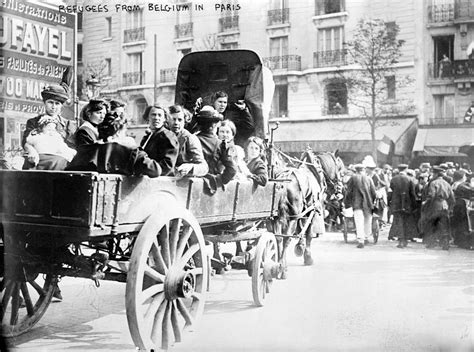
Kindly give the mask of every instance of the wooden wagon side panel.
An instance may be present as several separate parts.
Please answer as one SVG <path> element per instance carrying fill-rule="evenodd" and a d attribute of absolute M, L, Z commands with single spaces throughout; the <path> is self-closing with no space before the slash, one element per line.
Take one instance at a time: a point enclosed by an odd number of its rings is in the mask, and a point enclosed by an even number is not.
<path fill-rule="evenodd" d="M 235 204 L 235 219 L 264 218 L 272 216 L 273 204 L 276 184 L 271 182 L 264 187 L 256 185 L 252 181 L 239 183 Z"/>

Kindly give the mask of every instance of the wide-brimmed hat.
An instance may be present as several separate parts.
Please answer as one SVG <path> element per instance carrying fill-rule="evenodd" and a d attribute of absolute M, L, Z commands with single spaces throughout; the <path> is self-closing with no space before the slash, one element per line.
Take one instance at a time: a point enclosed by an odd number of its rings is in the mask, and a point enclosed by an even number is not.
<path fill-rule="evenodd" d="M 421 163 L 420 165 L 420 169 L 425 168 L 431 168 L 431 167 L 430 163 L 426 162 L 425 163 Z"/>
<path fill-rule="evenodd" d="M 375 168 L 377 167 L 373 158 L 371 155 L 367 155 L 362 162 L 363 166 L 367 168 Z"/>
<path fill-rule="evenodd" d="M 216 122 L 221 121 L 223 120 L 223 116 L 215 110 L 212 106 L 206 105 L 202 107 L 202 108 L 197 115 L 197 118 L 198 122 Z"/>
<path fill-rule="evenodd" d="M 439 165 L 435 165 L 435 167 L 434 165 L 432 169 L 434 173 L 435 172 L 440 173 L 442 172 L 445 172 L 446 170 L 443 166 Z"/>
<path fill-rule="evenodd" d="M 408 167 L 408 165 L 406 164 L 402 164 L 404 163 L 400 164 L 397 166 L 397 169 L 400 171 L 406 170 Z"/>
<path fill-rule="evenodd" d="M 53 84 L 52 85 L 46 86 L 41 93 L 44 102 L 45 100 L 52 99 L 58 101 L 62 103 L 66 102 L 70 97 L 69 94 L 69 90 L 65 85 Z"/>

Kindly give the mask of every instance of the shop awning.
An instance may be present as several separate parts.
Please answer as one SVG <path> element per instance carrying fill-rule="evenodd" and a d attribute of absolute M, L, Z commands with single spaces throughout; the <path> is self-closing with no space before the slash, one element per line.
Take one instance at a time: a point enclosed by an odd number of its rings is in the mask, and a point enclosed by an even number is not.
<path fill-rule="evenodd" d="M 413 148 L 413 152 L 418 155 L 431 156 L 462 156 L 466 154 L 460 153 L 459 152 L 460 147 L 471 144 L 474 140 L 474 126 L 468 125 L 460 125 L 457 127 L 440 127 L 436 126 L 428 127 L 423 127 L 418 130 Z"/>
<path fill-rule="evenodd" d="M 371 149 L 371 138 L 370 125 L 366 119 L 352 118 L 337 118 L 329 120 L 290 120 L 280 121 L 280 126 L 275 132 L 274 137 L 276 145 L 286 152 L 301 152 L 308 146 L 317 151 L 330 151 L 338 149 L 343 152 L 365 152 L 370 153 Z M 417 120 L 413 117 L 401 117 L 399 118 L 383 119 L 379 120 L 376 130 L 376 139 L 379 143 L 382 139 L 390 139 L 395 145 L 394 155 L 403 155 L 410 154 L 413 141 L 415 137 L 417 125 Z"/>

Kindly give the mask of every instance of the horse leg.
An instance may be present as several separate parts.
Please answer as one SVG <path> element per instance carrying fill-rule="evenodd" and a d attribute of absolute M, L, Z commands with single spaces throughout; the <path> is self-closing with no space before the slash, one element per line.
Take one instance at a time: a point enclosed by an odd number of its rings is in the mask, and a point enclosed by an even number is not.
<path fill-rule="evenodd" d="M 291 240 L 291 237 L 284 237 L 282 241 L 282 249 L 280 261 L 281 268 L 281 272 L 280 279 L 284 280 L 287 279 L 287 272 L 288 268 L 286 254 L 287 249 L 289 244 Z"/>

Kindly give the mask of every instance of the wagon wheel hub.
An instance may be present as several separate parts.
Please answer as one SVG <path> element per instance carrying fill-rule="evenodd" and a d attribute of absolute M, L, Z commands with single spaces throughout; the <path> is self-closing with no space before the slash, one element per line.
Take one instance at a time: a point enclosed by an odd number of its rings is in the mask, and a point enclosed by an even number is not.
<path fill-rule="evenodd" d="M 280 270 L 280 264 L 270 259 L 267 259 L 264 264 L 263 269 L 263 276 L 266 281 L 270 281 L 274 278 L 277 278 Z"/>
<path fill-rule="evenodd" d="M 196 279 L 194 274 L 188 271 L 171 272 L 171 270 L 167 275 L 164 286 L 165 295 L 168 300 L 173 300 L 179 298 L 189 298 L 194 294 L 195 290 L 196 283 Z"/>

